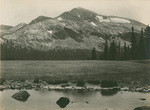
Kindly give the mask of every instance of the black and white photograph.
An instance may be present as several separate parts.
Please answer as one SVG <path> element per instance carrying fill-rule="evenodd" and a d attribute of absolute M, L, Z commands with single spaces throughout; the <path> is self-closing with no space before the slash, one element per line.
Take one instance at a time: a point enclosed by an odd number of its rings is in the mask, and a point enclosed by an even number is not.
<path fill-rule="evenodd" d="M 150 110 L 150 25 L 150 0 L 0 0 L 0 110 Z"/>

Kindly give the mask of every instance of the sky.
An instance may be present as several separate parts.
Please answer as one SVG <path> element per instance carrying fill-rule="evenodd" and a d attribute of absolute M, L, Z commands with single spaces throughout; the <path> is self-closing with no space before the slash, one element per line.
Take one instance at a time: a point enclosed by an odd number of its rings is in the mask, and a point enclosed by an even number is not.
<path fill-rule="evenodd" d="M 106 15 L 112 15 L 129 18 L 137 20 L 147 25 L 150 24 L 150 0 L 0 0 L 0 24 L 10 25 L 14 26 L 22 22 L 27 23 L 41 15 L 51 17 L 55 17 L 66 11 L 69 11 L 74 8 L 80 7 L 88 9 L 95 12 L 99 14 Z"/>

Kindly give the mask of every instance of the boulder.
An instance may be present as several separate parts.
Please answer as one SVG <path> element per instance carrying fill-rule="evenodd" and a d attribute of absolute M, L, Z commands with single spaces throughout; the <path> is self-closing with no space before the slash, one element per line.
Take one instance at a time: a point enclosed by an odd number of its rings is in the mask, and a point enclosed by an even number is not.
<path fill-rule="evenodd" d="M 3 91 L 5 88 L 2 86 L 0 86 L 0 91 Z"/>
<path fill-rule="evenodd" d="M 133 110 L 150 110 L 150 105 L 149 107 L 147 106 L 141 106 L 143 107 L 138 107 Z"/>
<path fill-rule="evenodd" d="M 86 103 L 89 103 L 87 100 Z"/>
<path fill-rule="evenodd" d="M 13 98 L 19 101 L 27 101 L 28 97 L 29 99 L 30 94 L 26 91 L 20 91 L 18 92 L 13 95 L 12 94 L 12 98 Z"/>
<path fill-rule="evenodd" d="M 61 97 L 56 103 L 62 108 L 64 108 L 68 105 L 70 101 L 69 98 L 63 97 Z"/>
<path fill-rule="evenodd" d="M 145 100 L 147 99 L 143 98 L 139 98 L 139 99 L 144 101 Z"/>

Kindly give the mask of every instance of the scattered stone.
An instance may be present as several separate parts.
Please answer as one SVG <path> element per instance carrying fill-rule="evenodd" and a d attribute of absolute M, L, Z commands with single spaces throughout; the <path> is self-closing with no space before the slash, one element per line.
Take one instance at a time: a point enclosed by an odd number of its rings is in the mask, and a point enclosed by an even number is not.
<path fill-rule="evenodd" d="M 1 79 L 0 77 L 0 85 L 3 85 L 5 81 L 5 79 Z"/>
<path fill-rule="evenodd" d="M 3 91 L 4 89 L 4 87 L 2 86 L 0 86 L 0 91 Z"/>
<path fill-rule="evenodd" d="M 139 99 L 144 101 L 145 100 L 147 99 L 143 98 L 139 98 Z"/>
<path fill-rule="evenodd" d="M 63 97 L 61 97 L 56 103 L 62 108 L 64 108 L 68 105 L 70 101 L 69 98 Z"/>
<path fill-rule="evenodd" d="M 68 84 L 62 84 L 61 87 L 67 87 L 71 85 Z"/>
<path fill-rule="evenodd" d="M 138 107 L 133 110 L 150 110 L 150 107 L 146 106 L 141 106 L 143 107 Z"/>
<path fill-rule="evenodd" d="M 85 86 L 85 82 L 81 81 L 79 81 L 78 83 L 77 81 L 77 86 L 80 87 L 84 87 Z"/>
<path fill-rule="evenodd" d="M 12 84 L 10 88 L 10 89 L 15 90 L 15 88 Z"/>
<path fill-rule="evenodd" d="M 13 95 L 12 94 L 12 98 L 13 98 L 19 101 L 27 101 L 28 97 L 29 99 L 30 94 L 26 91 L 20 91 L 18 92 Z"/>
<path fill-rule="evenodd" d="M 106 80 L 100 81 L 102 82 L 98 81 L 88 81 L 87 83 L 82 80 L 79 80 L 76 84 L 76 85 L 71 83 L 66 80 L 56 81 L 51 81 L 49 80 L 47 81 L 36 78 L 37 79 L 28 79 L 30 80 L 24 79 L 4 79 L 0 78 L 0 86 L 3 86 L 4 88 L 4 89 L 0 87 L 0 89 L 1 91 L 5 89 L 15 89 L 20 90 L 24 89 L 26 90 L 33 89 L 37 90 L 45 88 L 45 86 L 46 86 L 50 83 L 52 86 L 52 87 L 48 87 L 47 89 L 54 90 L 52 89 L 57 89 L 57 86 L 60 86 L 60 89 L 73 89 L 71 90 L 77 89 L 98 90 L 100 90 L 102 86 L 102 89 L 109 89 L 122 87 L 121 90 L 122 91 L 138 92 L 145 93 L 150 93 L 150 86 L 146 85 L 145 86 L 141 85 L 136 86 L 127 84 L 128 85 L 124 85 L 124 83 L 119 83 L 119 86 L 116 85 L 118 85 L 116 81 Z M 91 85 L 89 87 L 88 83 L 92 84 L 92 87 L 90 87 Z M 94 86 L 98 84 L 98 87 L 94 87 Z M 53 87 L 54 86 L 52 85 L 58 85 L 55 87 Z M 100 82 L 101 86 L 100 88 L 99 84 Z"/>
<path fill-rule="evenodd" d="M 73 101 L 70 103 L 75 103 L 77 101 Z"/>
<path fill-rule="evenodd" d="M 87 100 L 86 103 L 89 103 Z"/>

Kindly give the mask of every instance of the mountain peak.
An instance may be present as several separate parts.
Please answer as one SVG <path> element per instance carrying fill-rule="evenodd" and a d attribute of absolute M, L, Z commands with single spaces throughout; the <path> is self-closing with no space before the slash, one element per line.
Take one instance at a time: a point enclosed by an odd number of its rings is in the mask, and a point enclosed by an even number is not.
<path fill-rule="evenodd" d="M 87 10 L 81 7 L 77 7 L 75 8 L 74 8 L 70 11 L 78 11 Z"/>
<path fill-rule="evenodd" d="M 9 30 L 9 32 L 13 32 L 18 30 L 19 29 L 20 29 L 28 24 L 25 23 L 23 22 L 13 27 Z"/>
<path fill-rule="evenodd" d="M 74 8 L 69 12 L 74 12 L 85 13 L 97 15 L 96 13 L 87 9 L 80 7 L 76 7 L 78 8 Z"/>
<path fill-rule="evenodd" d="M 84 21 L 82 20 L 86 21 L 84 20 L 90 21 L 94 21 L 95 19 L 95 17 L 97 14 L 89 10 L 79 7 L 77 8 L 73 8 L 72 10 L 65 12 L 58 17 L 62 17 L 61 18 L 72 20 L 75 21 Z"/>
<path fill-rule="evenodd" d="M 52 18 L 45 16 L 40 16 L 36 18 L 29 23 L 30 24 L 32 24 L 40 22 L 45 20 L 52 19 Z"/>

